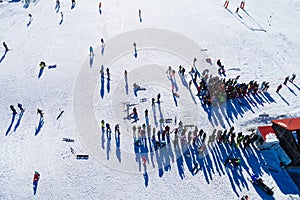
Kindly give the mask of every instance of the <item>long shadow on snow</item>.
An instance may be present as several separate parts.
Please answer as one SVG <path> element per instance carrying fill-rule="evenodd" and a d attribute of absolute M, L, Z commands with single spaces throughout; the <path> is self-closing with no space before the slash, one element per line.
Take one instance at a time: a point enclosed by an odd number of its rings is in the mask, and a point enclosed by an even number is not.
<path fill-rule="evenodd" d="M 44 122 L 43 118 L 40 118 L 39 123 L 35 131 L 35 136 L 38 135 L 38 134 L 41 130 L 42 126 L 43 128 Z"/>
<path fill-rule="evenodd" d="M 11 122 L 7 130 L 5 135 L 7 136 L 11 129 L 15 119 L 16 114 L 14 114 L 13 113 Z"/>
<path fill-rule="evenodd" d="M 101 80 L 100 93 L 101 98 L 105 97 L 104 96 L 104 74 L 101 75 Z"/>
<path fill-rule="evenodd" d="M 116 133 L 115 134 L 116 148 L 116 155 L 119 162 L 121 163 L 121 158 L 120 143 L 120 135 Z"/>
<path fill-rule="evenodd" d="M 18 120 L 14 128 L 14 133 L 16 131 L 19 126 L 24 113 L 25 112 L 21 112 L 19 116 Z"/>
<path fill-rule="evenodd" d="M 6 50 L 0 60 L 0 63 L 3 61 L 7 53 L 7 52 Z"/>

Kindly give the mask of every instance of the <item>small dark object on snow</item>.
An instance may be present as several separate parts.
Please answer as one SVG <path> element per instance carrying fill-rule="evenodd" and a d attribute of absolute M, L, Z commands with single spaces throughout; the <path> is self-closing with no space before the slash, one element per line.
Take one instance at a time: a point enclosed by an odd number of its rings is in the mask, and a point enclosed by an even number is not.
<path fill-rule="evenodd" d="M 68 142 L 74 142 L 74 139 L 67 138 L 63 138 L 62 142 L 63 141 Z"/>
<path fill-rule="evenodd" d="M 89 157 L 89 155 L 76 155 L 76 158 L 79 159 L 83 159 L 87 160 Z"/>

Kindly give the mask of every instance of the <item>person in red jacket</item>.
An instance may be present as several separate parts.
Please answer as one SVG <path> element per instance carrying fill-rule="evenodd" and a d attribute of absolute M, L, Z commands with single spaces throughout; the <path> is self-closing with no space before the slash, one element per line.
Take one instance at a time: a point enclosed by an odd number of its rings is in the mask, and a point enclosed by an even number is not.
<path fill-rule="evenodd" d="M 40 176 L 39 172 L 35 171 L 34 177 L 33 180 L 34 183 L 39 181 Z"/>

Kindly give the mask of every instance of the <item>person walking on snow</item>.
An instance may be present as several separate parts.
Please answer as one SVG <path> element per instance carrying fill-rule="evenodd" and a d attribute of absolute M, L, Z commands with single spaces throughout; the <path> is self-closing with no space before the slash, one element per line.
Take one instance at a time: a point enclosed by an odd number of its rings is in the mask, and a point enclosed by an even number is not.
<path fill-rule="evenodd" d="M 280 93 L 278 92 L 280 91 L 282 87 L 281 83 L 277 88 L 276 93 Z"/>
<path fill-rule="evenodd" d="M 289 76 L 287 76 L 287 78 L 286 76 L 283 84 L 286 85 L 289 79 Z"/>
<path fill-rule="evenodd" d="M 39 65 L 41 67 L 39 68 L 43 68 L 47 66 L 46 65 L 44 61 L 41 61 Z"/>
<path fill-rule="evenodd" d="M 91 45 L 89 49 L 90 53 L 90 56 L 94 56 L 94 54 L 93 47 Z"/>
<path fill-rule="evenodd" d="M 38 108 L 37 110 L 37 114 L 40 114 L 40 118 L 43 118 L 44 113 L 42 112 L 43 111 Z"/>
<path fill-rule="evenodd" d="M 160 101 L 161 95 L 162 94 L 158 93 L 157 98 L 157 103 L 160 104 Z"/>
<path fill-rule="evenodd" d="M 15 106 L 11 105 L 10 106 L 11 111 L 12 110 L 14 116 L 15 114 L 16 116 L 17 112 L 14 107 Z"/>
<path fill-rule="evenodd" d="M 139 19 L 141 23 L 142 21 L 141 14 L 141 10 L 139 8 Z"/>
<path fill-rule="evenodd" d="M 18 103 L 18 107 L 22 113 L 23 112 L 25 111 L 23 107 L 22 108 L 22 104 Z"/>
<path fill-rule="evenodd" d="M 195 64 L 197 60 L 196 56 L 195 58 L 194 56 L 193 65 L 194 67 L 195 65 Z"/>
<path fill-rule="evenodd" d="M 99 5 L 99 10 L 100 16 L 102 13 L 102 12 L 101 8 L 102 4 L 100 0 Z"/>
<path fill-rule="evenodd" d="M 5 52 L 9 51 L 8 47 L 4 41 L 3 44 L 3 45 L 5 49 Z"/>
<path fill-rule="evenodd" d="M 289 80 L 292 84 L 294 80 L 296 76 L 296 75 L 294 72 Z"/>

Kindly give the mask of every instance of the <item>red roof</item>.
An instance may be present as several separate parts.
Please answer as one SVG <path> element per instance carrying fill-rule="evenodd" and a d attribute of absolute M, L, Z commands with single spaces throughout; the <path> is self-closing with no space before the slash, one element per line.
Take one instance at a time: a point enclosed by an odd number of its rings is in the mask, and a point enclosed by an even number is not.
<path fill-rule="evenodd" d="M 288 119 L 272 120 L 272 123 L 276 124 L 290 131 L 293 131 L 300 130 L 300 118 L 286 118 Z"/>
<path fill-rule="evenodd" d="M 264 140 L 266 140 L 266 136 L 271 133 L 271 134 L 275 134 L 275 132 L 272 127 L 273 126 L 258 126 L 258 129 L 262 136 Z"/>

